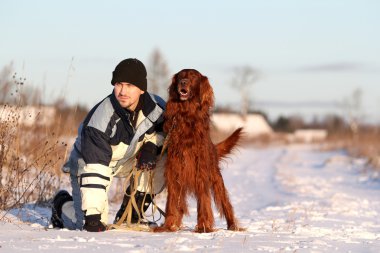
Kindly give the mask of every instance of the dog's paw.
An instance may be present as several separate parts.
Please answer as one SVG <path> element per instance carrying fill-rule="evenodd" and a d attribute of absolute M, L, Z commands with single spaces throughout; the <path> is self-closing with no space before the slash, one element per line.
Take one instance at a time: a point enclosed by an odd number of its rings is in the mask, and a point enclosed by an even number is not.
<path fill-rule="evenodd" d="M 151 231 L 158 233 L 163 232 L 168 232 L 168 229 L 166 227 L 162 226 L 160 227 L 156 227 L 151 229 Z"/>
<path fill-rule="evenodd" d="M 174 232 L 179 231 L 180 228 L 178 226 L 174 225 L 170 226 L 171 227 L 167 226 L 163 225 L 163 226 L 152 228 L 152 231 L 155 232 Z"/>
<path fill-rule="evenodd" d="M 200 226 L 197 225 L 194 230 L 194 232 L 199 233 L 210 233 L 215 231 L 212 227 Z"/>
<path fill-rule="evenodd" d="M 238 225 L 234 224 L 227 227 L 229 228 L 226 229 L 233 231 L 246 231 L 246 228 L 239 227 Z"/>

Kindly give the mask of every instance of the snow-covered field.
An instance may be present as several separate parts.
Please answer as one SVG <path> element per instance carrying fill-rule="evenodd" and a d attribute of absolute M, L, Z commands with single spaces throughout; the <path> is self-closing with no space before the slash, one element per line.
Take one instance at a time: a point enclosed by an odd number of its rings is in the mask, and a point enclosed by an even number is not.
<path fill-rule="evenodd" d="M 196 225 L 195 202 L 190 200 L 190 209 L 193 214 L 184 221 L 185 229 L 179 232 L 158 234 L 145 232 L 125 231 L 108 231 L 104 233 L 93 233 L 76 231 L 45 229 L 50 213 L 50 209 L 42 207 L 24 208 L 21 213 L 13 209 L 0 224 L 0 252 L 25 252 L 38 250 L 48 252 L 211 252 L 380 252 L 380 176 L 371 170 L 365 170 L 365 160 L 349 158 L 343 151 L 319 151 L 317 146 L 292 145 L 280 147 L 262 148 L 245 147 L 236 152 L 232 159 L 225 164 L 223 174 L 238 218 L 242 226 L 246 228 L 246 232 L 233 232 L 225 230 L 226 224 L 216 216 L 216 226 L 220 230 L 207 234 L 198 234 L 190 231 Z M 164 208 L 163 197 L 158 204 Z M 115 213 L 116 205 L 111 212 Z"/>

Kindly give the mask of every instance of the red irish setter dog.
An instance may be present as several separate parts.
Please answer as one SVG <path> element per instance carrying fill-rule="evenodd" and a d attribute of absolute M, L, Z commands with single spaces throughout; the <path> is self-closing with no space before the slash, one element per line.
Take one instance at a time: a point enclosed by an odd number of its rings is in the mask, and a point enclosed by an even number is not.
<path fill-rule="evenodd" d="M 228 230 L 240 230 L 237 223 L 223 180 L 219 163 L 235 147 L 241 136 L 241 127 L 224 141 L 216 145 L 212 143 L 210 136 L 210 115 L 214 102 L 213 90 L 206 76 L 193 69 L 184 69 L 174 75 L 169 91 L 169 99 L 166 106 L 164 130 L 167 134 L 168 148 L 165 175 L 168 191 L 166 209 L 166 218 L 163 225 L 154 229 L 155 232 L 171 232 L 179 230 L 181 226 L 183 215 L 188 213 L 186 197 L 191 194 L 197 199 L 197 221 L 196 232 L 213 232 L 214 220 L 211 204 L 211 195 L 213 195 L 216 207 L 220 213 L 221 217 L 226 217 Z"/>

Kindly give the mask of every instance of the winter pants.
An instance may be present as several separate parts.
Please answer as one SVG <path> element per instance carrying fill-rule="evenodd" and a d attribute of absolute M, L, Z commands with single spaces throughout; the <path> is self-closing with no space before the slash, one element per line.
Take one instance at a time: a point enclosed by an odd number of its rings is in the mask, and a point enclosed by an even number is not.
<path fill-rule="evenodd" d="M 65 228 L 72 230 L 82 230 L 84 223 L 84 213 L 81 207 L 82 203 L 79 180 L 80 180 L 80 176 L 78 172 L 85 166 L 85 162 L 76 149 L 74 148 L 71 153 L 68 161 L 63 168 L 63 172 L 70 172 L 70 180 L 72 188 L 72 193 L 73 201 L 66 202 L 62 207 L 62 216 L 61 216 Z M 160 193 L 165 188 L 164 169 L 165 161 L 166 157 L 165 156 L 160 160 L 158 160 L 156 168 L 152 171 L 153 183 L 152 190 L 149 180 L 149 172 L 143 172 L 138 180 L 137 190 L 141 192 L 146 192 L 154 194 Z M 125 177 L 129 176 L 136 162 L 136 154 L 127 161 L 127 162 L 114 170 L 117 174 L 114 175 L 114 177 Z M 101 221 L 106 224 L 108 223 L 108 200 L 104 213 L 101 214 Z M 106 194 L 109 190 L 109 187 L 106 188 Z M 110 186 L 111 185 L 113 177 L 111 178 Z"/>

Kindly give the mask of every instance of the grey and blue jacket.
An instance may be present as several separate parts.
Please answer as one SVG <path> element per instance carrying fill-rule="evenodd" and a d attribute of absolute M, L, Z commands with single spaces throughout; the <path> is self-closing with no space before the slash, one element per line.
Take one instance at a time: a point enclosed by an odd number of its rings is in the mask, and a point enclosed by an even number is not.
<path fill-rule="evenodd" d="M 164 139 L 163 128 L 163 115 L 165 103 L 160 97 L 145 92 L 141 96 L 135 112 L 131 112 L 121 107 L 113 93 L 107 97 L 91 109 L 84 121 L 79 128 L 77 137 L 74 147 L 84 161 L 84 166 L 79 168 L 78 175 L 80 178 L 80 187 L 82 199 L 82 210 L 86 211 L 86 215 L 97 214 L 102 213 L 107 199 L 106 190 L 109 186 L 111 181 L 111 177 L 116 176 L 120 173 L 126 161 L 136 156 L 137 153 L 143 150 L 145 154 L 150 154 L 152 160 L 156 158 L 162 147 Z"/>

